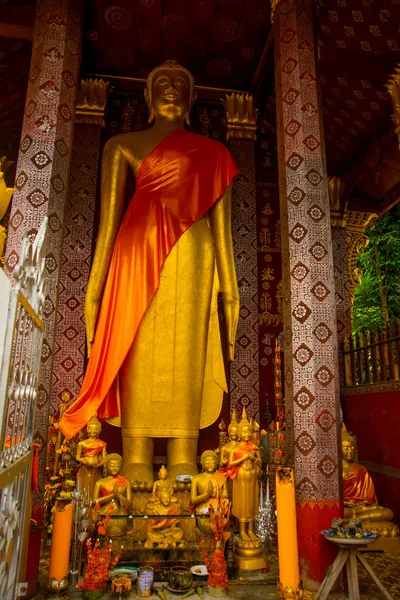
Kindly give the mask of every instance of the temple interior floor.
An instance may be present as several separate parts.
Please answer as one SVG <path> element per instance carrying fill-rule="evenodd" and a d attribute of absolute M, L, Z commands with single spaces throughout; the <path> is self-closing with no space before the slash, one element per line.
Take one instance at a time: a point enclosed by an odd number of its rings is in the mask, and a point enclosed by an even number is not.
<path fill-rule="evenodd" d="M 276 553 L 270 553 L 268 557 L 269 569 L 268 573 L 258 573 L 248 574 L 231 581 L 227 599 L 232 597 L 242 600 L 266 600 L 278 598 L 276 583 L 278 578 L 278 562 Z M 400 553 L 366 552 L 364 556 L 380 580 L 394 600 L 400 600 L 400 580 L 399 576 L 400 566 Z M 360 595 L 361 600 L 381 600 L 383 596 L 361 566 L 358 564 Z M 52 595 L 42 592 L 36 595 L 34 600 L 54 599 L 59 598 L 65 600 L 79 600 L 82 596 L 82 591 L 71 587 L 68 592 L 60 596 Z M 39 583 L 43 590 L 47 582 L 48 562 L 48 553 L 44 553 L 40 565 Z M 344 600 L 348 598 L 347 594 L 339 591 L 328 595 L 331 600 Z M 119 594 L 112 594 L 111 590 L 104 594 L 103 600 L 119 599 Z M 181 594 L 175 594 L 166 589 L 165 594 L 168 600 L 181 598 Z M 122 595 L 122 598 L 129 599 L 137 596 L 133 590 L 128 594 Z M 313 594 L 305 592 L 304 599 L 312 600 Z M 204 590 L 203 598 L 207 600 L 212 597 Z M 150 597 L 156 600 L 158 596 L 154 595 Z M 195 600 L 198 596 L 196 594 L 191 597 Z M 154 584 L 160 586 L 164 584 Z"/>

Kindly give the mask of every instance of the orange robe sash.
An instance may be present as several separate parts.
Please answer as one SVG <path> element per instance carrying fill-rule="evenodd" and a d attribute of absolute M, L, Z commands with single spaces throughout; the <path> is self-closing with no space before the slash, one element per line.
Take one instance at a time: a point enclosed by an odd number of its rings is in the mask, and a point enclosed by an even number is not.
<path fill-rule="evenodd" d="M 83 455 L 85 457 L 93 457 L 98 455 L 107 444 L 103 441 L 102 440 L 98 440 L 84 450 Z"/>
<path fill-rule="evenodd" d="M 101 497 L 107 496 L 113 493 L 114 485 L 117 484 L 119 492 L 123 492 L 127 486 L 129 482 L 126 478 L 120 475 L 116 475 L 105 484 L 101 487 L 100 494 Z"/>
<path fill-rule="evenodd" d="M 93 345 L 83 384 L 77 400 L 63 414 L 59 427 L 69 440 L 87 424 L 96 411 L 99 418 L 119 416 L 116 385 L 118 372 L 132 345 L 140 323 L 159 285 L 161 268 L 173 246 L 184 232 L 207 212 L 228 188 L 238 170 L 225 146 L 208 138 L 178 129 L 166 136 L 149 154 L 139 168 L 135 193 L 129 205 L 116 238 L 113 254 L 105 287 Z"/>
<path fill-rule="evenodd" d="M 243 457 L 246 452 L 257 451 L 259 450 L 259 447 L 251 442 L 243 442 L 235 451 L 234 455 L 233 460 L 237 460 Z M 233 479 L 235 479 L 242 464 L 237 464 L 239 465 L 224 467 L 218 470 L 222 474 L 226 477 Z"/>
<path fill-rule="evenodd" d="M 343 490 L 345 502 L 349 502 L 353 503 L 364 502 L 368 505 L 377 504 L 378 502 L 371 476 L 365 467 L 358 463 L 353 463 L 350 471 L 343 479 Z"/>
<path fill-rule="evenodd" d="M 180 519 L 164 518 L 166 519 L 150 519 L 148 523 L 148 530 L 159 530 L 172 527 L 179 523 Z M 171 506 L 168 511 L 168 515 L 176 515 L 180 514 L 180 510 L 178 506 Z M 158 514 L 156 511 L 152 514 Z"/>

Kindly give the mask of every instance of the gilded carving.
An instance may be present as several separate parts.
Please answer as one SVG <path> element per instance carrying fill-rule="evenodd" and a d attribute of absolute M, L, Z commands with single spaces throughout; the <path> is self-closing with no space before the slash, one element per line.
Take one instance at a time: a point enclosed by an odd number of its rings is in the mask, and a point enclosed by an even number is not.
<path fill-rule="evenodd" d="M 256 140 L 257 120 L 257 110 L 253 105 L 253 96 L 248 93 L 234 93 L 225 96 L 225 108 L 227 120 L 227 139 L 241 139 Z"/>
<path fill-rule="evenodd" d="M 390 78 L 386 85 L 387 90 L 391 97 L 392 101 L 393 110 L 392 119 L 395 125 L 395 132 L 397 135 L 399 148 L 400 150 L 400 63 L 394 73 Z"/>
<path fill-rule="evenodd" d="M 8 169 L 12 162 L 8 161 L 6 157 L 4 156 L 0 158 L 0 220 L 3 219 L 11 200 L 12 195 L 16 188 L 9 188 L 6 184 L 4 178 L 5 173 Z M 5 227 L 0 225 L 0 258 L 3 257 L 4 248 L 7 235 Z"/>
<path fill-rule="evenodd" d="M 97 125 L 101 127 L 105 126 L 104 114 L 108 96 L 112 89 L 109 82 L 106 82 L 102 79 L 81 79 L 81 83 L 80 88 L 77 93 L 76 110 L 76 122 Z"/>
<path fill-rule="evenodd" d="M 365 234 L 365 229 L 372 224 L 373 221 L 377 219 L 376 213 L 369 213 L 358 211 L 348 211 L 346 219 L 346 238 L 348 265 L 349 281 L 349 290 L 351 301 L 353 303 L 355 290 L 361 282 L 360 275 L 360 270 L 357 266 L 357 258 L 364 250 L 368 243 L 368 239 Z"/>
<path fill-rule="evenodd" d="M 330 207 L 331 223 L 331 227 L 340 228 L 345 228 L 346 224 L 346 213 L 342 207 L 342 200 L 345 188 L 345 185 L 343 179 L 337 176 L 328 177 L 328 187 Z"/>

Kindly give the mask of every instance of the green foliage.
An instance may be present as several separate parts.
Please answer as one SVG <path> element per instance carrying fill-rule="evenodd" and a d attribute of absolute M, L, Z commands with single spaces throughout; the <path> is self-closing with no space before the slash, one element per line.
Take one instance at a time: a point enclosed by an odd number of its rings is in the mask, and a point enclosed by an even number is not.
<path fill-rule="evenodd" d="M 385 327 L 386 323 L 385 307 L 387 304 L 387 313 L 390 322 L 400 318 L 400 205 L 398 204 L 374 223 L 366 232 L 369 242 L 366 248 L 357 261 L 361 272 L 361 285 L 356 289 L 353 310 L 353 333 L 379 327 Z"/>

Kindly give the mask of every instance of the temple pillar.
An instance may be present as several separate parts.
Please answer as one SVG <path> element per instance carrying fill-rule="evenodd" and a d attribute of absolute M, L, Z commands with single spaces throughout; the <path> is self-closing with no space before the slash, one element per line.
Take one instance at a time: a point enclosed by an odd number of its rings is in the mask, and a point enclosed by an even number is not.
<path fill-rule="evenodd" d="M 256 200 L 255 157 L 256 123 L 257 119 L 256 111 L 253 107 L 253 97 L 249 94 L 233 93 L 225 99 L 228 147 L 241 173 L 236 179 L 232 196 L 232 227 L 237 277 L 240 295 L 240 310 L 235 351 L 235 360 L 230 366 L 230 393 L 231 409 L 236 408 L 240 418 L 242 408 L 246 407 L 248 416 L 260 420 L 258 345 L 258 274 Z"/>
<path fill-rule="evenodd" d="M 289 460 L 295 467 L 298 539 L 301 574 L 305 587 L 316 590 L 337 552 L 320 534 L 321 529 L 329 528 L 332 518 L 340 516 L 339 384 L 334 272 L 328 189 L 316 61 L 313 15 L 313 0 L 281 0 L 275 4 L 274 25 L 278 150 L 282 237 L 283 303 L 286 422 Z"/>
<path fill-rule="evenodd" d="M 20 255 L 23 233 L 28 231 L 30 241 L 34 238 L 45 216 L 49 219 L 45 244 L 47 291 L 44 309 L 45 335 L 43 343 L 34 435 L 34 441 L 40 443 L 38 489 L 34 494 L 32 517 L 40 527 L 42 520 L 44 474 L 49 408 L 52 384 L 53 344 L 56 325 L 62 237 L 74 127 L 75 100 L 80 63 L 83 4 L 80 0 L 37 0 L 31 64 L 15 181 L 15 187 L 9 224 L 5 266 L 5 271 L 11 280 Z M 30 550 L 27 569 L 28 593 L 34 590 L 39 562 L 40 530 L 31 531 Z"/>
<path fill-rule="evenodd" d="M 109 83 L 99 79 L 82 80 L 76 103 L 76 121 L 64 229 L 62 252 L 58 314 L 54 351 L 53 378 L 53 391 L 51 401 L 51 412 L 57 415 L 63 392 L 69 392 L 72 402 L 76 399 L 83 381 L 86 343 L 85 337 L 84 314 L 85 294 L 90 272 L 93 241 L 93 229 L 99 168 L 100 146 L 102 129 L 105 125 L 104 116 L 107 98 L 110 91 Z"/>

